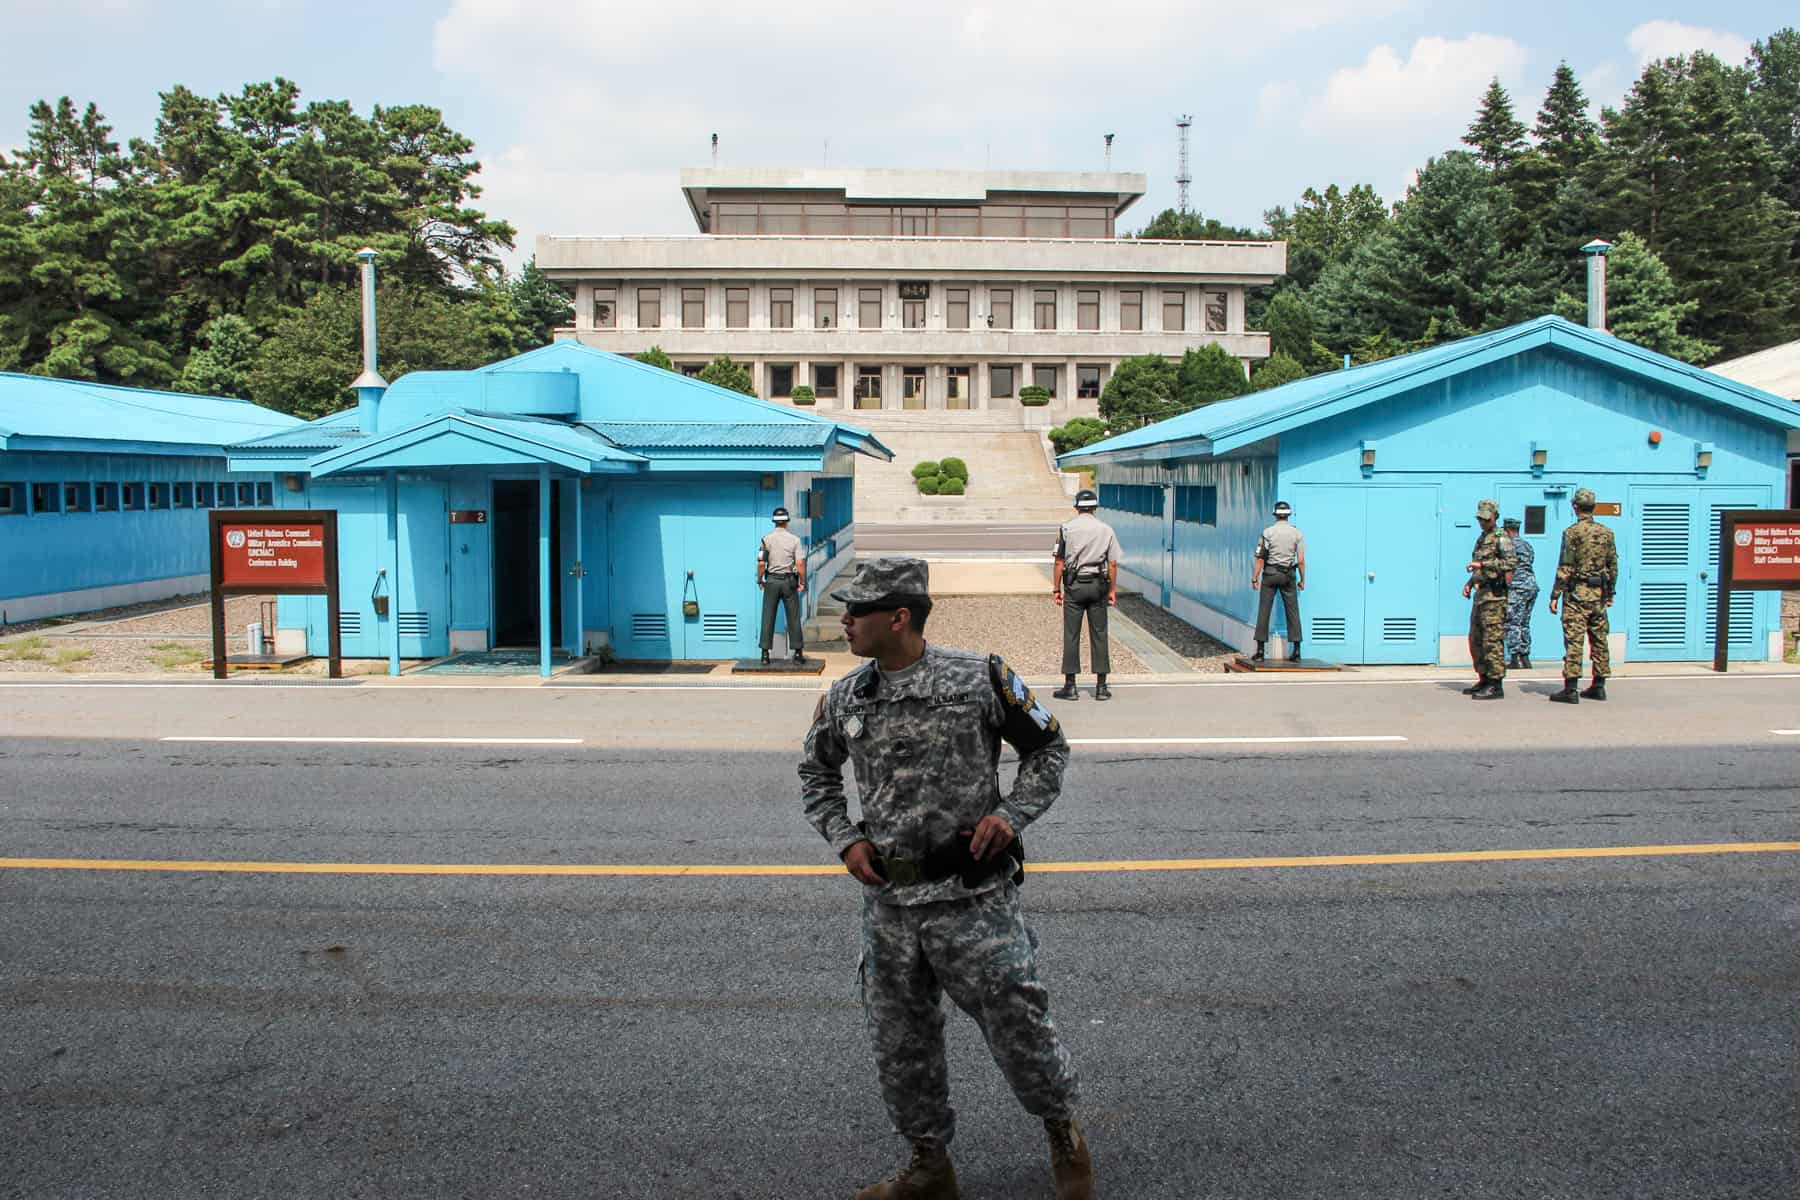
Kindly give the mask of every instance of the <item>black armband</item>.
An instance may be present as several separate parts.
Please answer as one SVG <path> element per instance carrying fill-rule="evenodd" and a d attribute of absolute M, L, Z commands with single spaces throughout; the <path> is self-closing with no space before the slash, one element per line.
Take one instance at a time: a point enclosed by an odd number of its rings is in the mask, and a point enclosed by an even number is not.
<path fill-rule="evenodd" d="M 1022 755 L 1041 749 L 1059 740 L 1062 736 L 1059 721 L 1035 697 L 1021 678 L 996 655 L 990 655 L 989 662 L 991 681 L 1001 706 L 1003 716 L 1001 736 Z"/>

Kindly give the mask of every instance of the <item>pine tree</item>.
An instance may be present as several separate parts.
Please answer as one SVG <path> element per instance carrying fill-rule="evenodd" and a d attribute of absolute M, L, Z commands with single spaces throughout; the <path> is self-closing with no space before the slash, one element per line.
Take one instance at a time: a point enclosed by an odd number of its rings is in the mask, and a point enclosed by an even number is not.
<path fill-rule="evenodd" d="M 1792 210 L 1800 214 L 1800 31 L 1790 26 L 1753 45 L 1750 61 L 1752 74 L 1748 95 L 1748 116 L 1753 127 L 1768 142 L 1776 163 L 1777 195 Z M 1800 239 L 1791 251 L 1793 261 L 1800 261 Z"/>
<path fill-rule="evenodd" d="M 1508 93 L 1495 76 L 1483 97 L 1477 117 L 1463 137 L 1463 142 L 1473 148 L 1476 158 L 1493 171 L 1504 172 L 1526 149 L 1526 128 L 1516 119 Z"/>
<path fill-rule="evenodd" d="M 746 366 L 736 363 L 728 356 L 719 356 L 702 369 L 698 377 L 702 382 L 752 396 L 756 394 L 750 370 Z"/>
<path fill-rule="evenodd" d="M 1185 352 L 1176 370 L 1176 400 L 1182 411 L 1243 394 L 1250 390 L 1250 384 L 1245 375 L 1243 364 L 1221 345 L 1211 343 L 1203 347 L 1191 348 Z"/>
<path fill-rule="evenodd" d="M 1680 332 L 1680 326 L 1690 323 L 1701 302 L 1683 299 L 1667 267 L 1635 233 L 1625 232 L 1608 255 L 1608 330 L 1619 338 L 1692 364 L 1709 360 L 1718 350 L 1718 346 Z"/>
<path fill-rule="evenodd" d="M 1598 125 L 1588 114 L 1588 101 L 1573 70 L 1565 60 L 1558 65 L 1553 80 L 1538 114 L 1534 132 L 1540 150 L 1560 169 L 1566 171 L 1577 167 L 1597 150 Z"/>

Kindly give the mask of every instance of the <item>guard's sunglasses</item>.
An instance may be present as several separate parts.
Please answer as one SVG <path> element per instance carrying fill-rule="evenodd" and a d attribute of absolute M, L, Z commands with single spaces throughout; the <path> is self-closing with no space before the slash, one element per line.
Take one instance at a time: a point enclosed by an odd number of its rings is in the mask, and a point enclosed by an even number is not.
<path fill-rule="evenodd" d="M 845 610 L 850 617 L 859 619 L 876 613 L 897 611 L 903 605 L 897 605 L 887 602 L 868 602 L 866 603 L 849 603 L 845 604 Z"/>

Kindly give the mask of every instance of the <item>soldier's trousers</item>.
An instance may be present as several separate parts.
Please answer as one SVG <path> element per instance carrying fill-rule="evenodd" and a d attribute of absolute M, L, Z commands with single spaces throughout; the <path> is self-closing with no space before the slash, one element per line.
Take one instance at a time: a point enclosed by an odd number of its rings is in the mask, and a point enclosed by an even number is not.
<path fill-rule="evenodd" d="M 1286 637 L 1290 644 L 1302 638 L 1295 572 L 1288 568 L 1267 565 L 1262 573 L 1255 636 L 1255 640 L 1260 643 L 1268 641 L 1274 597 L 1279 593 L 1283 601 L 1286 624 Z"/>
<path fill-rule="evenodd" d="M 954 1135 L 955 1115 L 949 1099 L 942 999 L 944 993 L 976 1021 L 994 1059 L 1023 1107 L 1034 1116 L 1062 1119 L 1074 1116 L 1079 1081 L 1048 1014 L 1048 993 L 1036 976 L 1035 938 L 1025 926 L 1015 886 L 1009 881 L 972 899 L 911 906 L 885 904 L 865 896 L 861 973 L 863 1000 L 884 1101 L 896 1132 L 910 1139 L 938 1139 L 947 1144 Z"/>
<path fill-rule="evenodd" d="M 1505 649 L 1505 634 L 1507 603 L 1507 596 L 1479 586 L 1474 594 L 1471 610 L 1470 641 L 1471 654 L 1478 674 L 1492 680 L 1504 679 L 1506 672 Z"/>
<path fill-rule="evenodd" d="M 1108 583 L 1104 577 L 1095 580 L 1066 582 L 1064 591 L 1062 672 L 1065 676 L 1078 674 L 1080 669 L 1080 638 L 1083 615 L 1087 618 L 1092 668 L 1096 675 L 1107 675 L 1110 670 Z"/>
<path fill-rule="evenodd" d="M 1530 624 L 1533 607 L 1538 594 L 1538 588 L 1533 586 L 1528 588 L 1515 588 L 1509 591 L 1507 598 L 1505 636 L 1505 653 L 1509 660 L 1515 654 L 1522 654 L 1529 658 L 1532 646 Z"/>
<path fill-rule="evenodd" d="M 1610 652 L 1608 643 L 1609 619 L 1608 609 L 1603 599 L 1583 600 L 1564 594 L 1561 598 L 1565 651 L 1563 674 L 1565 678 L 1581 677 L 1584 650 L 1588 651 L 1595 677 L 1604 679 L 1610 675 Z"/>
<path fill-rule="evenodd" d="M 777 604 L 784 606 L 790 649 L 797 652 L 803 649 L 804 633 L 800 615 L 800 606 L 797 577 L 790 575 L 777 576 L 765 575 L 763 588 L 761 625 L 759 645 L 765 652 L 773 646 Z"/>

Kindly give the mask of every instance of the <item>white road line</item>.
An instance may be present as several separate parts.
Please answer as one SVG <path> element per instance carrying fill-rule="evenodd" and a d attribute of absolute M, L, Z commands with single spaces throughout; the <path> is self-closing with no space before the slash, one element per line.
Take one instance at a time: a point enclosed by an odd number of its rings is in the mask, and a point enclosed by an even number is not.
<path fill-rule="evenodd" d="M 1781 736 L 1800 736 L 1800 729 L 1774 729 L 1769 732 Z"/>
<path fill-rule="evenodd" d="M 1254 736 L 1232 737 L 1144 738 L 1088 738 L 1068 739 L 1071 746 L 1194 745 L 1270 744 L 1317 743 L 1384 743 L 1407 742 L 1407 738 L 1400 735 L 1329 735 L 1325 736 Z"/>
<path fill-rule="evenodd" d="M 580 745 L 584 740 L 580 738 L 487 738 L 336 736 L 170 736 L 159 738 L 161 742 L 178 743 L 392 744 L 416 745 Z"/>

